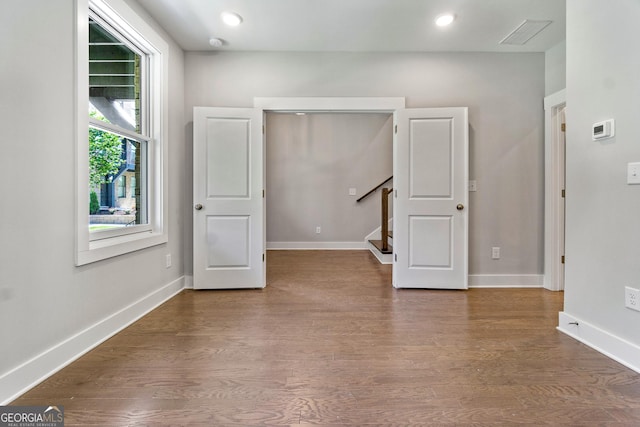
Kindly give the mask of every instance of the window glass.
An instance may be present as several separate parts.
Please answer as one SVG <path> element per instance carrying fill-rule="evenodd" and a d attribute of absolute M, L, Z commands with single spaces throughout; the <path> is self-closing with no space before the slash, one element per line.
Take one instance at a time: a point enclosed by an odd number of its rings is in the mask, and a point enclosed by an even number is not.
<path fill-rule="evenodd" d="M 89 21 L 89 162 L 90 222 L 89 229 L 97 235 L 103 230 L 148 223 L 147 209 L 144 203 L 146 199 L 146 138 L 144 100 L 145 65 L 146 55 L 96 16 L 90 16 Z M 132 185 L 131 190 L 127 192 L 127 181 Z M 96 211 L 96 200 L 99 207 Z"/>
<path fill-rule="evenodd" d="M 120 198 L 125 198 L 126 196 L 126 175 L 122 175 L 117 178 L 117 197 Z"/>
<path fill-rule="evenodd" d="M 106 24 L 100 24 L 97 20 L 89 17 L 89 113 L 95 110 L 100 111 L 100 120 L 106 120 L 125 129 L 142 132 L 141 113 L 141 75 L 142 55 L 136 52 L 132 46 L 111 33 L 105 28 Z"/>

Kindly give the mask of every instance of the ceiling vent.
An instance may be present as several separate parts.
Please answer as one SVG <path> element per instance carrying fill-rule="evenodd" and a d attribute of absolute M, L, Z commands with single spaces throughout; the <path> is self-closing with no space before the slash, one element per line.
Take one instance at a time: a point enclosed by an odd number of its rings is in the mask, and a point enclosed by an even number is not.
<path fill-rule="evenodd" d="M 502 40 L 501 39 L 500 44 L 511 45 L 523 45 L 549 25 L 553 22 L 552 21 L 546 20 L 542 21 L 530 20 L 526 20 Z"/>

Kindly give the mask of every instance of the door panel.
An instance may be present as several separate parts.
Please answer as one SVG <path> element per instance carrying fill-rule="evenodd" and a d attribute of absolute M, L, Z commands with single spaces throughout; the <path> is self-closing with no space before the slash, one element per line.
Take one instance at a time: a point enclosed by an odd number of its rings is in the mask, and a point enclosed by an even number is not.
<path fill-rule="evenodd" d="M 410 133 L 409 137 L 410 151 L 410 198 L 451 198 L 451 175 L 452 169 L 451 148 L 451 119 L 415 119 L 410 121 Z M 431 135 L 428 140 L 419 137 L 419 135 Z"/>
<path fill-rule="evenodd" d="M 262 111 L 252 109 L 215 108 L 195 107 L 194 115 L 194 289 L 258 288 L 265 286 L 264 243 L 263 156 Z"/>
<path fill-rule="evenodd" d="M 251 245 L 250 238 L 251 225 L 249 216 L 208 216 L 206 217 L 207 225 L 208 261 L 207 268 L 248 268 L 250 265 L 250 249 Z"/>
<path fill-rule="evenodd" d="M 438 108 L 434 109 L 406 109 L 396 111 L 397 132 L 394 143 L 394 186 L 396 190 L 394 202 L 394 270 L 393 279 L 395 287 L 467 289 L 468 213 L 468 128 L 466 108 Z"/>
<path fill-rule="evenodd" d="M 207 198 L 224 198 L 228 197 L 243 198 L 249 198 L 250 172 L 249 168 L 251 164 L 250 135 L 250 120 L 242 118 L 231 119 L 227 118 L 223 119 L 209 118 L 207 122 L 207 145 L 206 149 L 207 161 Z"/>
<path fill-rule="evenodd" d="M 409 221 L 409 260 L 410 268 L 451 268 L 452 217 L 438 216 L 410 216 Z M 428 235 L 428 239 L 423 237 Z"/>

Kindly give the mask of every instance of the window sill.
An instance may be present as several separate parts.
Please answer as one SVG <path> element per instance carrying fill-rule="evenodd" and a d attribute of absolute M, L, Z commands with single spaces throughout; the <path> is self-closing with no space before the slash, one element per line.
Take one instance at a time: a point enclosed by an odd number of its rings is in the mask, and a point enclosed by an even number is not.
<path fill-rule="evenodd" d="M 77 266 L 85 265 L 91 263 L 125 254 L 165 243 L 168 241 L 166 233 L 154 233 L 150 231 L 139 233 L 125 235 L 89 242 L 88 248 L 84 250 L 78 250 L 76 261 Z"/>

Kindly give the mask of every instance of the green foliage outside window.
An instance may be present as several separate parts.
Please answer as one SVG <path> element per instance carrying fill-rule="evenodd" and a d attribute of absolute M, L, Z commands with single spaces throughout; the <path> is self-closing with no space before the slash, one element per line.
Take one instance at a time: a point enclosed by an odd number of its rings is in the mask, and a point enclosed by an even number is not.
<path fill-rule="evenodd" d="M 99 211 L 100 207 L 99 200 L 98 202 L 98 197 L 95 191 L 91 191 L 90 196 L 90 205 L 89 210 L 91 215 L 95 214 Z"/>
<path fill-rule="evenodd" d="M 89 164 L 90 174 L 89 178 L 90 188 L 95 188 L 101 184 L 108 183 L 111 176 L 117 173 L 124 162 L 122 158 L 122 146 L 121 137 L 115 134 L 89 127 Z M 97 113 L 93 112 L 89 115 L 106 122 L 106 118 L 100 117 Z"/>

